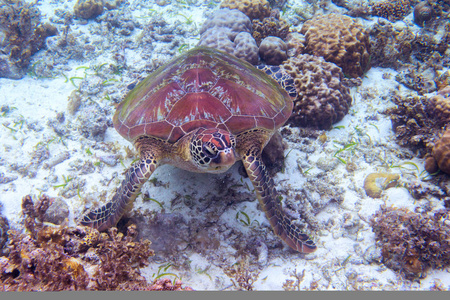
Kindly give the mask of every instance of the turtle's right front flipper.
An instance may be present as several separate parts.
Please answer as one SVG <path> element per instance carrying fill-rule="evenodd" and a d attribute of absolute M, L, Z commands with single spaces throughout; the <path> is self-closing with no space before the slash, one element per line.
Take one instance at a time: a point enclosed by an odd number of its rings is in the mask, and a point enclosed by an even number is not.
<path fill-rule="evenodd" d="M 141 159 L 132 165 L 127 171 L 124 179 L 110 202 L 99 208 L 90 211 L 81 218 L 80 224 L 98 229 L 100 231 L 105 230 L 113 226 L 115 226 L 120 219 L 140 192 L 142 186 L 150 177 L 159 164 L 154 151 L 141 151 Z"/>

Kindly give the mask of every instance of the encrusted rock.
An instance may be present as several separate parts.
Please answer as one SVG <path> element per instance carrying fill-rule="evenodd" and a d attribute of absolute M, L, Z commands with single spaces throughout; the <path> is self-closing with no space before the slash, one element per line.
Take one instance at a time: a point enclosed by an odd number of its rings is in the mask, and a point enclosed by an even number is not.
<path fill-rule="evenodd" d="M 340 121 L 347 113 L 352 101 L 348 87 L 343 84 L 344 78 L 341 68 L 332 63 L 325 62 L 323 58 L 313 56 L 305 54 L 297 57 L 290 58 L 281 65 L 286 72 L 294 78 L 294 82 L 298 95 L 294 102 L 294 107 L 292 115 L 288 122 L 296 126 L 304 126 L 322 129 L 330 129 L 333 123 Z"/>
<path fill-rule="evenodd" d="M 300 32 L 305 35 L 305 52 L 312 55 L 321 56 L 328 62 L 332 62 L 341 67 L 345 75 L 351 77 L 361 77 L 370 67 L 370 47 L 369 36 L 366 32 L 363 27 L 350 17 L 332 13 L 325 15 L 318 16 L 310 20 L 305 22 Z"/>
<path fill-rule="evenodd" d="M 66 218 L 68 218 L 69 214 L 69 208 L 66 202 L 59 198 L 53 198 L 51 199 L 51 203 L 50 205 L 46 211 L 43 217 L 43 221 L 59 225 L 63 223 Z"/>

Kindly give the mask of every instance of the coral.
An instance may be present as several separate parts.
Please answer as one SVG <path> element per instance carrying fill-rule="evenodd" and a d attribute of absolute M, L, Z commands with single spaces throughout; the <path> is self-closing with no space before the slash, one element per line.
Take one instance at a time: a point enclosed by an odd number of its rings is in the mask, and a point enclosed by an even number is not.
<path fill-rule="evenodd" d="M 281 39 L 273 36 L 269 36 L 264 39 L 261 43 L 259 47 L 259 53 L 260 57 L 266 64 L 273 65 L 279 65 L 287 59 L 287 46 L 285 42 Z"/>
<path fill-rule="evenodd" d="M 421 95 L 432 92 L 436 90 L 436 85 L 433 79 L 434 74 L 429 72 L 418 72 L 412 68 L 407 69 L 402 71 L 398 73 L 395 77 L 396 81 L 403 84 L 407 87 L 418 92 Z"/>
<path fill-rule="evenodd" d="M 426 1 L 422 1 L 417 4 L 414 8 L 414 23 L 415 23 L 420 26 L 423 27 L 425 22 L 428 22 L 434 19 L 436 16 L 432 6 Z"/>
<path fill-rule="evenodd" d="M 395 187 L 397 184 L 400 177 L 398 174 L 380 173 L 372 173 L 367 175 L 364 181 L 364 189 L 367 195 L 368 196 L 374 198 L 380 198 L 383 191 L 391 187 Z"/>
<path fill-rule="evenodd" d="M 32 55 L 43 47 L 46 38 L 57 34 L 57 29 L 53 26 L 47 23 L 43 24 L 40 23 L 41 15 L 39 9 L 34 5 L 37 3 L 30 3 L 20 0 L 12 0 L 6 1 L 4 0 L 0 9 L 0 29 L 4 35 L 1 43 L 2 51 L 5 54 L 0 55 L 0 77 L 5 77 L 15 79 L 21 79 L 25 74 L 26 69 L 29 65 Z"/>
<path fill-rule="evenodd" d="M 288 23 L 285 20 L 271 16 L 263 19 L 264 20 L 253 20 L 252 22 L 253 30 L 252 35 L 255 39 L 258 46 L 262 40 L 269 36 L 273 36 L 278 37 L 283 40 L 286 38 L 290 31 Z"/>
<path fill-rule="evenodd" d="M 239 11 L 235 9 L 231 10 L 227 8 L 216 10 L 205 22 L 204 22 L 200 30 L 201 36 L 207 30 L 213 28 L 230 28 L 230 40 L 233 41 L 238 33 L 243 32 L 252 32 L 252 24 L 250 19 L 246 15 Z"/>
<path fill-rule="evenodd" d="M 431 156 L 426 159 L 425 165 L 425 169 L 430 173 L 435 173 L 439 169 L 445 173 L 450 175 L 450 128 L 445 131 L 443 135 L 435 144 L 431 152 Z M 449 121 L 450 123 L 450 118 Z"/>
<path fill-rule="evenodd" d="M 101 0 L 77 0 L 77 1 L 74 7 L 74 13 L 76 17 L 85 19 L 89 19 L 97 17 L 98 15 L 102 14 L 103 10 L 103 1 Z"/>
<path fill-rule="evenodd" d="M 140 273 L 139 268 L 147 266 L 149 257 L 155 254 L 149 247 L 151 243 L 147 240 L 136 242 L 137 233 L 135 224 L 128 226 L 126 235 L 113 228 L 109 229 L 107 233 L 99 233 L 97 230 L 82 226 L 71 228 L 65 226 L 55 227 L 49 227 L 41 222 L 49 203 L 47 196 L 43 195 L 35 205 L 30 195 L 23 198 L 22 204 L 23 212 L 25 216 L 25 225 L 30 234 L 22 234 L 9 230 L 8 255 L 0 260 L 0 279 L 2 291 L 48 291 L 71 290 L 189 290 L 192 288 L 182 288 L 181 282 L 176 282 L 174 286 L 162 277 L 150 285 Z"/>
<path fill-rule="evenodd" d="M 441 129 L 442 125 L 435 117 L 432 112 L 434 109 L 428 98 L 419 96 L 411 96 L 403 97 L 396 95 L 391 98 L 396 106 L 392 108 L 388 109 L 384 112 L 390 116 L 393 129 L 396 134 L 397 144 L 408 147 L 415 152 L 418 157 L 423 157 L 428 153 L 430 153 L 433 142 L 439 134 Z"/>
<path fill-rule="evenodd" d="M 201 35 L 198 45 L 215 48 L 234 55 L 239 58 L 247 61 L 254 65 L 258 63 L 259 59 L 258 54 L 258 48 L 254 39 L 251 35 L 251 20 L 244 14 L 236 9 L 231 10 L 227 8 L 217 10 L 217 11 L 205 21 L 200 31 Z"/>
<path fill-rule="evenodd" d="M 248 261 L 248 257 L 245 257 L 238 262 L 228 267 L 224 270 L 225 274 L 230 277 L 233 284 L 236 290 L 240 290 L 253 291 L 253 284 L 257 279 L 259 274 L 259 270 L 255 269 L 254 265 L 250 266 Z"/>
<path fill-rule="evenodd" d="M 395 21 L 403 19 L 409 13 L 411 9 L 411 0 L 395 0 L 391 1 L 389 0 L 387 1 L 378 2 L 372 5 L 371 11 L 372 15 L 382 17 L 391 21 Z"/>
<path fill-rule="evenodd" d="M 249 32 L 240 32 L 236 37 L 234 41 L 235 45 L 235 48 L 233 53 L 236 57 L 249 62 L 254 65 L 258 64 L 259 59 L 258 52 L 258 48 L 254 39 Z"/>
<path fill-rule="evenodd" d="M 439 90 L 436 95 L 432 96 L 428 101 L 429 102 L 428 107 L 429 114 L 432 115 L 437 127 L 443 127 L 450 124 L 450 85 L 446 87 Z"/>
<path fill-rule="evenodd" d="M 344 75 L 339 67 L 332 63 L 325 62 L 323 58 L 305 54 L 294 58 L 290 58 L 281 65 L 284 70 L 293 78 L 298 95 L 294 102 L 294 106 L 292 115 L 288 122 L 296 126 L 305 126 L 323 129 L 330 129 L 333 123 L 340 121 L 347 113 L 351 104 L 352 100 L 349 92 L 349 88 L 344 85 Z"/>
<path fill-rule="evenodd" d="M 294 57 L 299 55 L 303 53 L 305 48 L 305 36 L 297 32 L 293 32 L 288 34 L 285 40 L 288 48 L 287 53 L 289 57 Z"/>
<path fill-rule="evenodd" d="M 412 212 L 405 208 L 395 208 L 382 206 L 380 210 L 372 217 L 371 224 L 377 242 L 377 246 L 381 248 L 383 263 L 388 267 L 403 274 L 408 279 L 413 279 L 424 276 L 427 269 L 432 268 L 442 269 L 450 264 L 450 217 L 448 211 L 442 209 L 429 214 L 421 214 Z"/>
<path fill-rule="evenodd" d="M 270 15 L 271 9 L 269 3 L 265 0 L 225 0 L 221 2 L 220 8 L 236 9 L 242 12 L 250 18 L 251 20 L 256 19 L 262 19 Z"/>
<path fill-rule="evenodd" d="M 305 22 L 301 29 L 300 33 L 305 34 L 305 53 L 317 56 L 322 56 L 326 61 L 334 63 L 340 67 L 346 76 L 353 77 L 361 77 L 370 67 L 370 47 L 369 36 L 366 32 L 363 27 L 350 17 L 331 13 L 332 14 L 318 16 Z"/>
<path fill-rule="evenodd" d="M 369 31 L 371 39 L 371 66 L 389 67 L 397 69 L 405 65 L 414 63 L 412 70 L 420 72 L 429 67 L 434 68 L 442 63 L 445 58 L 445 51 L 447 50 L 450 39 L 450 34 L 446 30 L 439 41 L 436 41 L 433 36 L 424 32 L 417 33 L 412 31 L 410 27 L 402 28 L 396 28 L 389 22 L 380 18 L 378 22 L 373 25 Z M 420 63 L 418 71 L 413 69 L 417 69 L 416 63 Z M 450 24 L 448 28 L 450 32 Z"/>

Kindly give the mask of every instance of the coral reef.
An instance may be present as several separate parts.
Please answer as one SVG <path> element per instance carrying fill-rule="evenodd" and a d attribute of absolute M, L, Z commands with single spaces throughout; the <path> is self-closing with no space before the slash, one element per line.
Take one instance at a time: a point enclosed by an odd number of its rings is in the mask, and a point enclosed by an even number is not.
<path fill-rule="evenodd" d="M 103 0 L 77 0 L 77 1 L 74 7 L 74 13 L 76 17 L 85 19 L 89 19 L 94 18 L 102 14 L 103 10 Z"/>
<path fill-rule="evenodd" d="M 252 27 L 250 19 L 243 13 L 235 9 L 231 10 L 227 8 L 217 10 L 217 11 L 205 21 L 200 31 L 201 36 L 198 45 L 215 48 L 234 55 L 239 58 L 247 61 L 255 65 L 259 62 L 258 47 L 255 40 L 251 35 L 251 29 Z"/>
<path fill-rule="evenodd" d="M 252 22 L 253 30 L 252 35 L 255 39 L 257 45 L 261 45 L 260 44 L 262 40 L 269 36 L 273 36 L 278 37 L 283 40 L 286 38 L 290 31 L 289 24 L 284 20 L 277 17 L 272 16 L 262 19 L 264 20 L 253 20 Z"/>
<path fill-rule="evenodd" d="M 0 9 L 0 29 L 4 35 L 1 41 L 2 53 L 0 56 L 0 77 L 19 79 L 23 77 L 29 65 L 32 55 L 44 47 L 44 43 L 47 37 L 57 35 L 57 28 L 47 23 L 43 24 L 40 22 L 41 16 L 39 9 L 34 5 L 37 3 L 30 3 L 20 0 L 2 0 L 2 5 Z"/>
<path fill-rule="evenodd" d="M 250 18 L 251 20 L 258 19 L 262 20 L 263 19 L 270 16 L 271 9 L 268 1 L 264 0 L 225 0 L 221 2 L 220 8 L 236 9 L 242 12 Z"/>
<path fill-rule="evenodd" d="M 279 37 L 270 36 L 263 39 L 259 47 L 259 55 L 262 60 L 267 64 L 272 65 L 279 65 L 287 59 L 287 46 L 285 42 Z"/>
<path fill-rule="evenodd" d="M 305 53 L 323 57 L 326 61 L 334 63 L 340 67 L 346 76 L 353 77 L 361 77 L 370 67 L 370 47 L 369 36 L 366 32 L 363 27 L 350 17 L 332 13 L 315 17 L 311 20 L 306 21 L 302 27 L 300 33 L 305 35 Z"/>
<path fill-rule="evenodd" d="M 150 285 L 140 273 L 139 268 L 148 265 L 148 258 L 155 254 L 149 247 L 151 243 L 147 240 L 139 242 L 135 241 L 137 234 L 136 225 L 129 225 L 126 235 L 112 228 L 106 233 L 100 233 L 94 229 L 83 227 L 70 228 L 65 226 L 49 227 L 43 223 L 43 217 L 50 204 L 48 196 L 42 195 L 35 204 L 29 195 L 22 199 L 22 210 L 25 217 L 25 226 L 29 233 L 19 233 L 13 230 L 9 231 L 8 255 L 0 260 L 0 286 L 3 291 L 45 291 L 78 290 L 175 290 L 182 289 L 180 281 L 173 286 L 167 283 L 165 279 L 160 279 Z"/>
<path fill-rule="evenodd" d="M 431 152 L 431 156 L 426 159 L 425 164 L 425 169 L 430 173 L 435 173 L 438 169 L 450 175 L 450 128 L 445 131 L 443 135 L 435 144 Z M 449 122 L 450 125 L 450 119 Z"/>
<path fill-rule="evenodd" d="M 391 21 L 397 21 L 403 19 L 411 10 L 411 0 L 394 0 L 392 1 L 386 1 L 378 2 L 372 5 L 371 10 L 371 15 L 382 17 Z"/>
<path fill-rule="evenodd" d="M 405 208 L 395 208 L 382 206 L 380 210 L 372 217 L 371 224 L 377 242 L 377 246 L 381 248 L 383 263 L 388 267 L 403 274 L 406 278 L 411 280 L 423 276 L 428 268 L 434 268 L 441 269 L 450 265 L 450 218 L 449 213 L 445 209 L 439 210 L 429 214 L 412 212 Z"/>
<path fill-rule="evenodd" d="M 294 107 L 292 115 L 288 122 L 296 126 L 305 126 L 322 129 L 330 129 L 333 123 L 341 120 L 347 113 L 352 101 L 348 87 L 344 85 L 344 75 L 339 67 L 332 63 L 325 62 L 323 58 L 306 54 L 291 58 L 281 65 L 284 70 L 294 78 L 294 82 L 298 95 L 294 102 Z"/>
<path fill-rule="evenodd" d="M 368 196 L 374 198 L 380 198 L 383 191 L 391 187 L 395 187 L 398 183 L 398 179 L 401 177 L 397 174 L 381 173 L 372 173 L 367 175 L 364 181 L 364 189 L 367 195 Z"/>

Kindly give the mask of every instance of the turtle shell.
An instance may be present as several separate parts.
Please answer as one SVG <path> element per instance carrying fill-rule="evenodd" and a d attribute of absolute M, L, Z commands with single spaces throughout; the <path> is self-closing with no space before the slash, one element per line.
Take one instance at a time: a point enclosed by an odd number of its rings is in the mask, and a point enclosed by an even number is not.
<path fill-rule="evenodd" d="M 199 47 L 186 52 L 155 71 L 134 88 L 119 105 L 113 119 L 115 128 L 122 136 L 131 141 L 142 135 L 152 136 L 174 143 L 187 133 L 200 127 L 209 128 L 221 128 L 235 134 L 257 127 L 274 130 L 282 126 L 291 115 L 293 103 L 286 91 L 280 87 L 276 81 L 250 64 L 218 50 L 204 47 Z"/>

